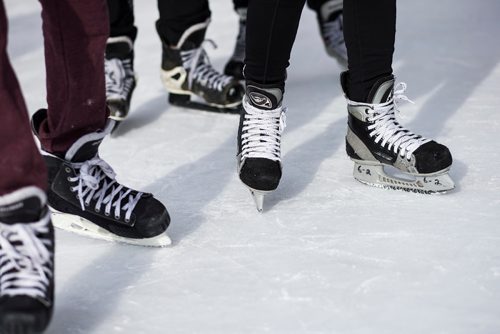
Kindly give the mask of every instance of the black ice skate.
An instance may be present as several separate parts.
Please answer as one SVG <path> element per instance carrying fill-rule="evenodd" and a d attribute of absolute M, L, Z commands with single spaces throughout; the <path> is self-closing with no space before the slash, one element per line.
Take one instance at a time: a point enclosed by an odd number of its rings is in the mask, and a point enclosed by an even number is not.
<path fill-rule="evenodd" d="M 225 67 L 224 72 L 227 75 L 232 76 L 239 80 L 244 80 L 243 72 L 245 55 L 246 39 L 246 28 L 247 12 L 247 8 L 240 8 L 236 10 L 239 17 L 239 30 L 236 41 L 233 54 L 232 55 Z"/>
<path fill-rule="evenodd" d="M 286 109 L 282 105 L 283 89 L 276 87 L 258 87 L 249 82 L 243 104 L 244 109 L 241 115 L 238 134 L 238 153 L 237 157 L 238 167 L 238 173 L 241 180 L 250 190 L 254 199 L 258 211 L 262 213 L 264 196 L 278 187 L 282 174 L 281 153 L 281 136 L 285 126 L 285 115 Z"/>
<path fill-rule="evenodd" d="M 22 188 L 0 197 L 0 334 L 23 334 L 40 333 L 46 329 L 52 316 L 54 296 L 54 233 L 48 209 L 46 203 L 46 194 L 37 187 L 32 186 Z"/>
<path fill-rule="evenodd" d="M 347 68 L 347 51 L 344 39 L 343 26 L 343 0 L 328 0 L 322 5 L 317 13 L 317 17 L 320 31 L 323 42 L 328 55 L 336 59 L 342 67 Z"/>
<path fill-rule="evenodd" d="M 374 186 L 424 193 L 441 193 L 454 189 L 454 184 L 448 174 L 452 161 L 452 157 L 447 147 L 415 134 L 401 125 L 396 118 L 397 102 L 403 100 L 410 101 L 403 93 L 407 86 L 402 82 L 394 88 L 394 76 L 381 79 L 373 86 L 366 102 L 356 102 L 349 100 L 346 83 L 348 79 L 348 73 L 344 72 L 341 79 L 343 88 L 348 100 L 348 129 L 346 139 L 346 147 L 347 153 L 354 162 L 354 177 L 360 182 Z M 399 170 L 401 175 L 389 175 L 384 167 L 392 166 Z"/>
<path fill-rule="evenodd" d="M 63 156 L 57 156 L 48 152 L 41 151 L 48 168 L 49 181 L 48 202 L 53 211 L 53 220 L 56 227 L 84 235 L 111 241 L 115 241 L 138 245 L 151 246 L 168 246 L 171 242 L 165 232 L 170 222 L 169 214 L 163 204 L 156 199 L 150 194 L 137 191 L 118 183 L 113 170 L 98 154 L 99 145 L 105 136 L 112 130 L 114 120 L 110 120 L 104 131 L 87 134 L 78 139 Z M 40 110 L 33 117 L 32 124 L 36 135 L 41 122 L 46 116 L 46 110 Z"/>
<path fill-rule="evenodd" d="M 194 25 L 184 32 L 177 45 L 171 46 L 164 42 L 163 49 L 161 77 L 164 85 L 169 94 L 169 102 L 174 105 L 190 108 L 218 112 L 239 113 L 242 97 L 244 93 L 244 88 L 235 78 L 221 74 L 212 67 L 207 54 L 203 47 L 203 43 L 210 42 L 214 45 L 212 41 L 204 39 L 209 20 L 205 22 Z M 201 98 L 201 102 L 197 102 L 194 97 Z"/>
<path fill-rule="evenodd" d="M 133 43 L 131 39 L 125 36 L 108 38 L 106 47 L 105 66 L 106 90 L 106 98 L 108 106 L 110 110 L 110 118 L 117 121 L 116 126 L 127 117 L 129 111 L 132 94 L 136 86 L 136 79 L 133 66 L 134 56 L 133 47 Z"/>

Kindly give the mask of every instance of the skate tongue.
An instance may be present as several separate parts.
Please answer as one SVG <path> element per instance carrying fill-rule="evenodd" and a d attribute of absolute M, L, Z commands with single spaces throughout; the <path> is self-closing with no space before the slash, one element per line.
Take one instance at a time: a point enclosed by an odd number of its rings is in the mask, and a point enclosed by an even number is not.
<path fill-rule="evenodd" d="M 70 148 L 65 155 L 65 160 L 73 162 L 84 162 L 93 158 L 97 156 L 99 146 L 102 141 L 104 137 L 110 133 L 114 126 L 115 121 L 109 120 L 104 130 L 92 133 L 87 134 L 78 139 Z"/>

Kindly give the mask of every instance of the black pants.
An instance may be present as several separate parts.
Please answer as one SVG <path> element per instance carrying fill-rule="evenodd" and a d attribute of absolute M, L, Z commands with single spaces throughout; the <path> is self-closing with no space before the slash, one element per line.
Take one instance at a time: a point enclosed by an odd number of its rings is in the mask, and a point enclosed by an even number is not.
<path fill-rule="evenodd" d="M 349 68 L 348 95 L 351 99 L 357 101 L 365 101 L 371 87 L 377 79 L 392 73 L 392 58 L 394 50 L 396 13 L 396 0 L 344 0 L 344 35 L 348 52 Z M 301 13 L 305 0 L 249 0 L 247 26 L 245 72 L 246 79 L 257 83 L 283 85 L 286 78 L 286 69 L 289 64 L 290 53 L 295 39 Z"/>
<path fill-rule="evenodd" d="M 211 16 L 208 0 L 158 0 L 159 18 L 157 22 L 157 29 L 161 39 L 171 44 L 176 44 L 184 31 L 193 25 L 204 21 Z M 134 21 L 133 0 L 107 0 L 108 2 L 110 21 L 110 37 L 123 36 L 127 36 L 135 41 L 137 34 L 137 29 L 134 25 Z M 235 9 L 248 7 L 248 0 L 232 0 Z M 322 4 L 324 0 L 308 0 L 308 4 L 311 8 L 316 9 Z"/>

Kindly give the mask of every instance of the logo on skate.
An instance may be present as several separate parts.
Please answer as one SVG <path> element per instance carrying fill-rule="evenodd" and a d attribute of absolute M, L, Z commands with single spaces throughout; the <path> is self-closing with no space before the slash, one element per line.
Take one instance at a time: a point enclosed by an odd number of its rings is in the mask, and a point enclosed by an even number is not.
<path fill-rule="evenodd" d="M 252 92 L 248 94 L 250 98 L 253 103 L 254 104 L 261 107 L 272 108 L 272 103 L 270 99 L 266 96 L 260 93 L 256 92 Z"/>

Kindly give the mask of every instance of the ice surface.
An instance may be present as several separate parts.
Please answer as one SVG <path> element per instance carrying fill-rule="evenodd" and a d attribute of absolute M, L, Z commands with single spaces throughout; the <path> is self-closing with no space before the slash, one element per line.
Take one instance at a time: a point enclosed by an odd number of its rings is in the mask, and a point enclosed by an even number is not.
<path fill-rule="evenodd" d="M 499 0 L 399 1 L 397 48 L 394 65 L 397 78 L 409 84 L 408 95 L 417 105 L 405 105 L 402 116 L 409 128 L 449 145 L 455 159 L 451 174 L 458 186 L 455 192 L 439 197 L 370 188 L 353 180 L 351 163 L 344 152 L 346 121 L 345 103 L 338 84 L 339 66 L 324 53 L 313 12 L 305 9 L 293 54 L 287 86 L 288 126 L 283 142 L 285 171 L 281 185 L 274 194 L 266 196 L 265 213 L 257 213 L 250 194 L 237 179 L 235 155 L 237 118 L 169 107 L 159 79 L 160 45 L 153 26 L 157 13 L 155 1 L 135 1 L 139 32 L 136 51 L 136 68 L 140 78 L 129 119 L 119 128 L 118 137 L 105 140 L 101 155 L 112 164 L 123 182 L 153 192 L 168 205 L 173 221 L 170 231 L 174 247 L 159 250 L 111 244 L 57 231 L 57 306 L 50 333 L 347 333 L 351 334 L 392 333 L 500 333 L 500 146 L 497 132 L 500 126 L 500 45 Z M 10 18 L 10 53 L 31 112 L 45 105 L 43 52 L 38 1 L 6 0 Z M 232 50 L 238 23 L 230 1 L 212 0 L 213 21 L 208 34 L 220 47 L 209 51 L 215 66 L 221 69 Z"/>

